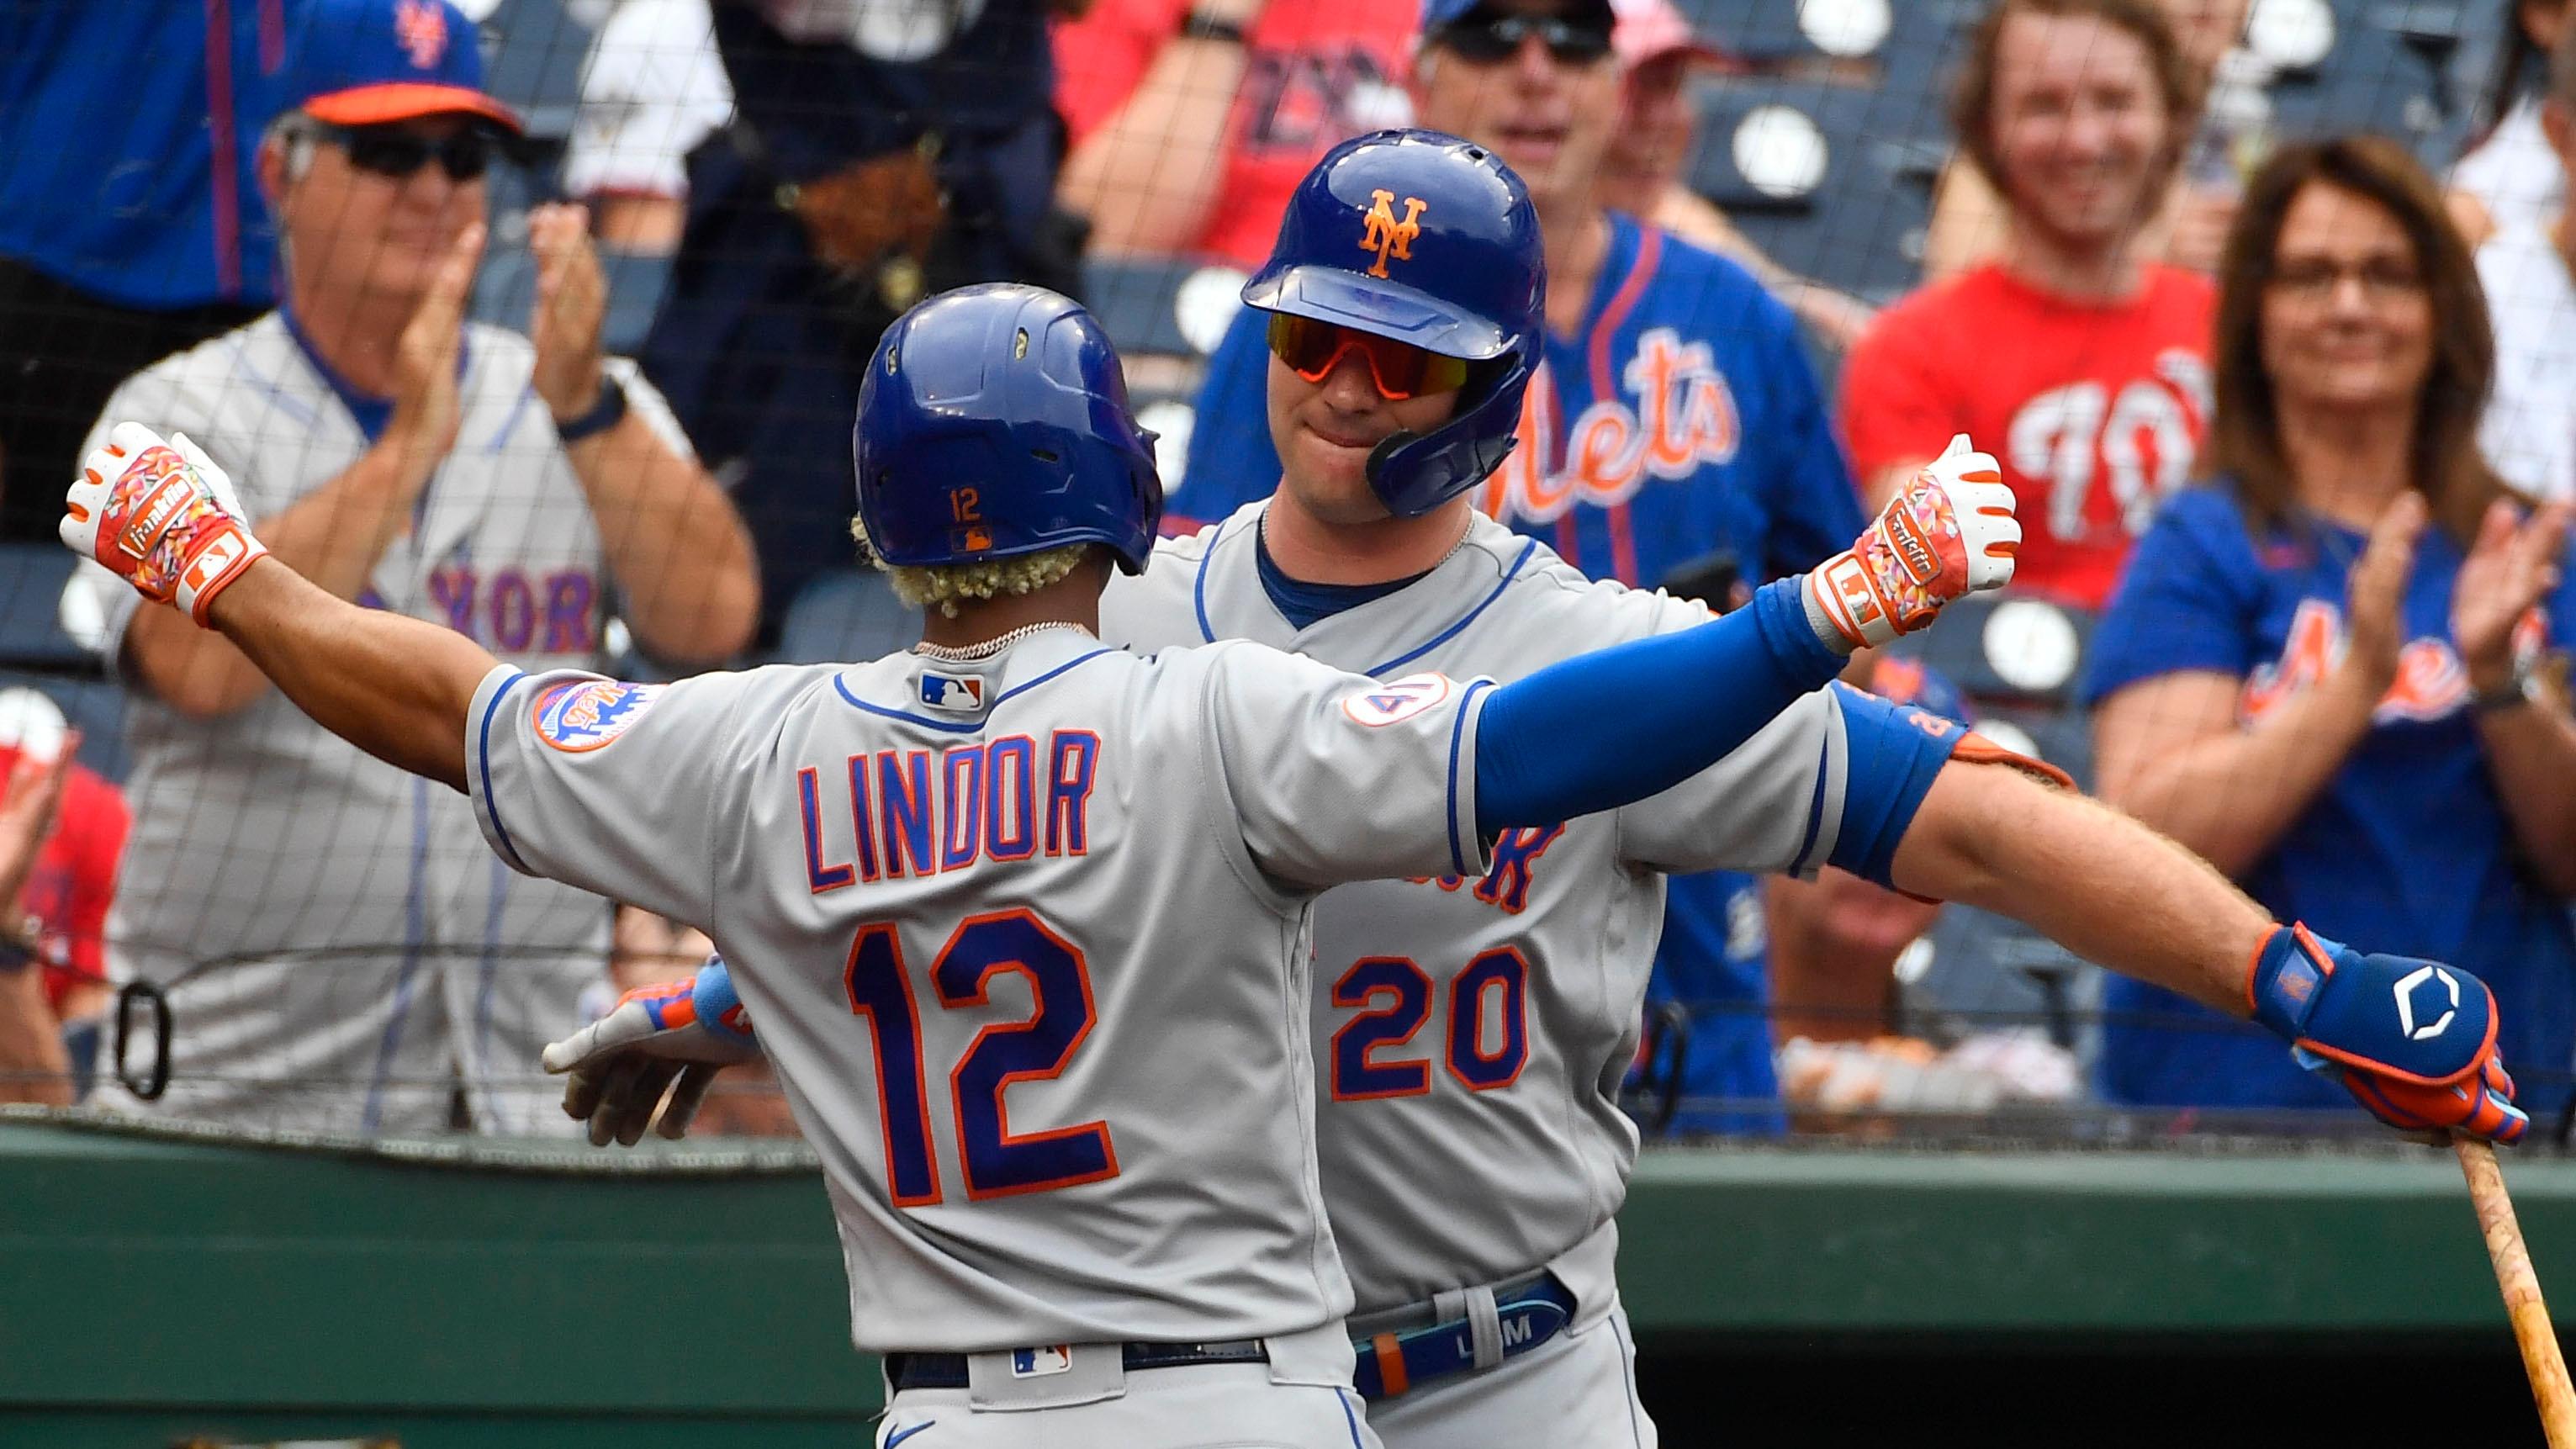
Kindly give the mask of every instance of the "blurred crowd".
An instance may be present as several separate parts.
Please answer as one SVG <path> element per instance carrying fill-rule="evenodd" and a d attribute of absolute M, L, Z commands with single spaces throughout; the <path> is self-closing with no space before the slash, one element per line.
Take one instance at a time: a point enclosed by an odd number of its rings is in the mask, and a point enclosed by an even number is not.
<path fill-rule="evenodd" d="M 862 658 L 909 642 L 903 617 L 850 557 L 849 430 L 864 363 L 884 326 L 924 295 L 978 280 L 1030 280 L 1079 296 L 1162 275 L 1129 363 L 1140 393 L 1161 397 L 1174 530 L 1260 506 L 1280 476 L 1263 402 L 1270 343 L 1231 285 L 1267 255 L 1291 187 L 1337 141 L 1391 124 L 1445 129 L 1493 149 L 1529 183 L 1549 261 L 1545 363 L 1481 507 L 1591 574 L 1729 606 L 1839 549 L 1892 489 L 1962 432 L 2002 461 L 2027 533 L 2014 592 L 1856 667 L 1855 681 L 2063 763 L 2096 794 L 2188 844 L 2284 920 L 2471 968 L 2496 988 L 2526 1103 L 2558 1113 L 2576 1080 L 2576 739 L 2564 653 L 2576 606 L 2563 566 L 2576 479 L 2576 3 L 2491 0 L 2463 125 L 2428 155 L 2393 97 L 2374 131 L 2307 132 L 2280 98 L 2322 63 L 2296 17 L 2366 21 L 2327 0 L 2003 0 L 1954 6 L 1937 51 L 1858 63 L 1847 33 L 1785 62 L 1736 7 L 1655 0 L 823 0 L 97 0 L 0 12 L 0 565 L 37 577 L 70 472 L 115 419 L 184 432 L 228 468 L 270 549 L 340 596 L 448 624 L 516 663 L 656 677 L 775 658 Z M 87 660 L 0 659 L 0 1098 L 351 1132 L 567 1130 L 532 1071 L 539 1044 L 705 952 L 695 931 L 507 871 L 483 846 L 469 810 L 304 721 L 219 637 L 78 573 L 60 600 Z M 2243 1121 L 2340 1102 L 2258 1031 L 1828 868 L 1818 879 L 1675 878 L 1632 1096 L 1649 1129 L 1685 1135 L 1846 1127 L 1893 1110 L 1956 1118 L 2080 1104 Z M 1939 72 L 1921 223 L 1856 243 L 1904 259 L 1905 286 L 1773 244 L 1698 184 L 1718 166 L 1754 175 L 1775 129 L 1705 124 L 1746 76 L 1884 98 L 1910 69 Z M 775 1094 L 749 1082 L 702 1114 L 698 1130 L 787 1131 Z M 57 707 L 104 674 L 122 711 L 105 722 Z M 131 56 L 184 58 L 138 91 Z"/>

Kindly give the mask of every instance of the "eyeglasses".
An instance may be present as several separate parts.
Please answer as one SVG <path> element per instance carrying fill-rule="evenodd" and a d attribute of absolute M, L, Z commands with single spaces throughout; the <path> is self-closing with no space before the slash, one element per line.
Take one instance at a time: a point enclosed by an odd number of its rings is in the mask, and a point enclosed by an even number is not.
<path fill-rule="evenodd" d="M 325 125 L 319 132 L 342 148 L 353 166 L 373 174 L 399 180 L 409 178 L 434 159 L 450 180 L 461 183 L 483 177 L 495 151 L 492 138 L 482 131 L 469 128 L 441 137 L 426 136 L 397 125 L 351 126 Z"/>
<path fill-rule="evenodd" d="M 1465 360 L 1434 353 L 1413 345 L 1335 324 L 1284 314 L 1274 314 L 1269 324 L 1269 343 L 1272 353 L 1307 383 L 1324 383 L 1346 354 L 1356 352 L 1364 361 L 1378 393 L 1389 401 L 1400 401 L 1457 390 L 1466 383 L 1472 364 Z"/>
<path fill-rule="evenodd" d="M 2273 267 L 2267 285 L 2295 300 L 2307 303 L 2322 303 L 2331 299 L 2347 277 L 2357 280 L 2367 301 L 2379 304 L 2419 295 L 2425 290 L 2421 272 L 2407 260 L 2382 255 L 2349 265 L 2322 258 L 2299 259 Z"/>
<path fill-rule="evenodd" d="M 1489 65 L 1508 61 L 1531 35 L 1538 35 L 1552 59 L 1565 66 L 1584 66 L 1599 61 L 1612 51 L 1612 29 L 1599 24 L 1570 20 L 1561 17 L 1486 13 L 1478 10 L 1438 30 L 1436 43 L 1470 64 Z"/>

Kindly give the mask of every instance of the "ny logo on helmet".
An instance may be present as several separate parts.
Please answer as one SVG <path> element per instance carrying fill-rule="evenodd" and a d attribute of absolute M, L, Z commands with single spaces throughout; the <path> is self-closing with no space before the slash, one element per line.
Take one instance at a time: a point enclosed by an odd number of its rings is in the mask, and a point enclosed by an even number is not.
<path fill-rule="evenodd" d="M 2409 1041 L 2424 1041 L 2439 1037 L 2456 1016 L 2461 994 L 2460 981 L 2451 973 L 2428 963 L 2401 977 L 2393 987 L 2401 1031 Z M 2417 1026 L 2416 989 L 2430 981 L 2447 991 L 2447 1004 L 2437 995 L 2426 1003 L 2428 1009 L 2439 1007 L 2439 1015 L 2423 1026 Z"/>
<path fill-rule="evenodd" d="M 1404 201 L 1405 211 L 1400 221 L 1394 211 L 1396 197 L 1386 189 L 1372 189 L 1373 204 L 1365 216 L 1365 229 L 1359 247 L 1376 253 L 1376 260 L 1367 270 L 1367 276 L 1388 278 L 1388 258 L 1410 261 L 1410 242 L 1420 233 L 1419 219 L 1427 204 L 1419 198 L 1407 197 Z"/>

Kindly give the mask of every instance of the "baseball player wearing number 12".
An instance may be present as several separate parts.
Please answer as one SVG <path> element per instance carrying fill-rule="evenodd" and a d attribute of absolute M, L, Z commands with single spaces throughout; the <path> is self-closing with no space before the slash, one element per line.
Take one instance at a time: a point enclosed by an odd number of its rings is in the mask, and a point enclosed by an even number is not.
<path fill-rule="evenodd" d="M 863 665 L 779 666 L 653 686 L 503 665 L 462 634 L 338 601 L 264 554 L 213 461 L 185 440 L 120 423 L 69 491 L 65 541 L 230 640 L 315 721 L 398 766 L 468 792 L 489 844 L 508 864 L 704 926 L 728 959 L 547 1051 L 577 1110 L 626 1103 L 646 1078 L 624 1040 L 738 1056 L 751 1018 L 825 1170 L 850 1274 L 854 1341 L 886 1357 L 886 1445 L 1369 1446 L 1343 1321 L 1353 1297 L 1323 1211 L 1308 1023 L 1311 900 L 1329 885 L 1377 877 L 1484 875 L 1500 842 L 1665 790 L 1714 763 L 1836 674 L 1862 633 L 2008 579 L 2017 530 L 2004 489 L 1969 477 L 1930 481 L 1825 574 L 1771 584 L 1735 616 L 1567 662 L 1508 685 L 1421 671 L 1381 681 L 1245 642 L 1131 655 L 1095 638 L 1100 593 L 1114 569 L 1145 566 L 1162 491 L 1105 335 L 1079 306 L 1039 288 L 995 284 L 933 298 L 889 328 L 868 368 L 853 447 L 863 539 L 910 596 L 938 604 L 916 649 Z M 1902 819 L 1954 740 L 1890 727 L 1808 767 L 1818 786 L 1835 765 Z M 1629 702 L 1577 751 L 1562 744 L 1606 698 Z M 645 1115 L 593 1119 L 631 1142 Z"/>

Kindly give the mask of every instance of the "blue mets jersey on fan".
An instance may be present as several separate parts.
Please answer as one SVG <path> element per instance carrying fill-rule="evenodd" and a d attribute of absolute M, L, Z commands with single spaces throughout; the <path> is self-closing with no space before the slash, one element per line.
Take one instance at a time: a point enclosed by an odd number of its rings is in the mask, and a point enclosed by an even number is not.
<path fill-rule="evenodd" d="M 2576 944 L 2564 902 L 2541 891 L 2518 867 L 2512 832 L 2468 707 L 2468 685 L 2448 623 L 2463 550 L 2446 532 L 2430 527 L 2420 540 L 2403 610 L 2408 636 L 2396 682 L 2375 713 L 2372 730 L 2274 849 L 2239 882 L 2270 911 L 2364 950 L 2434 957 L 2473 970 L 2493 986 L 2502 1014 L 2501 1051 L 2535 1116 L 2564 1102 L 2576 1025 Z M 2213 670 L 2245 680 L 2240 716 L 2249 720 L 2321 678 L 2342 654 L 2347 575 L 2366 542 L 2361 533 L 2325 522 L 2253 532 L 2232 489 L 2220 485 L 2177 494 L 2138 546 L 2093 642 L 2085 693 L 2095 702 L 2130 684 L 2175 671 Z M 2273 1037 L 2156 988 L 2116 977 L 2109 985 L 2100 1078 L 2103 1095 L 2119 1103 L 2230 1106 L 2346 1105 L 2340 1089 L 2295 1067 Z M 2518 636 L 2522 650 L 2557 644 L 2576 623 L 2576 571 L 2570 574 Z"/>

